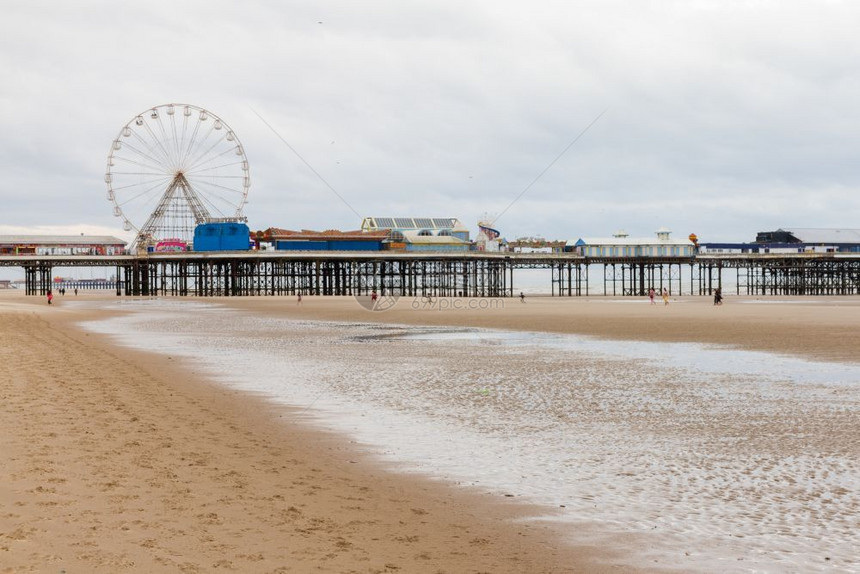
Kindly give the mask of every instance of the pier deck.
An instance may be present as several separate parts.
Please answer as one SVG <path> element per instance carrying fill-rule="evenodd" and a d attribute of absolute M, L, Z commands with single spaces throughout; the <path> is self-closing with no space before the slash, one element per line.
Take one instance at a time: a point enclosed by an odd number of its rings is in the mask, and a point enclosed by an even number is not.
<path fill-rule="evenodd" d="M 835 253 L 761 254 L 701 254 L 690 257 L 587 257 L 566 253 L 547 254 L 527 253 L 303 252 L 256 251 L 252 252 L 198 252 L 105 256 L 0 256 L 0 267 L 21 267 L 25 273 L 25 288 L 28 295 L 43 295 L 53 286 L 55 269 L 72 267 L 113 268 L 115 293 L 121 296 L 177 295 L 181 296 L 352 295 L 366 295 L 375 290 L 381 295 L 415 296 L 514 297 L 514 272 L 523 269 L 551 269 L 551 293 L 555 296 L 609 295 L 614 296 L 644 296 L 651 287 L 661 291 L 664 287 L 673 295 L 709 295 L 726 284 L 733 286 L 736 295 L 860 295 L 860 254 Z M 602 282 L 602 290 L 594 288 Z"/>

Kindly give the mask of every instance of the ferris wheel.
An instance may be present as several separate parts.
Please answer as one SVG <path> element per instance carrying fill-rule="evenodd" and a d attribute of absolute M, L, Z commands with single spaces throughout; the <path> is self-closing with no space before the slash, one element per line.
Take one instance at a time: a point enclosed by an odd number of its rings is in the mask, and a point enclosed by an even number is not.
<path fill-rule="evenodd" d="M 177 241 L 187 244 L 192 241 L 195 225 L 217 221 L 245 221 L 242 211 L 247 199 L 250 183 L 248 160 L 239 139 L 224 121 L 207 110 L 191 105 L 172 103 L 154 107 L 134 117 L 124 125 L 112 143 L 108 158 L 105 179 L 108 188 L 107 197 L 112 204 L 114 216 L 122 218 L 124 230 L 137 232 L 131 248 L 144 247 L 160 241 Z"/>

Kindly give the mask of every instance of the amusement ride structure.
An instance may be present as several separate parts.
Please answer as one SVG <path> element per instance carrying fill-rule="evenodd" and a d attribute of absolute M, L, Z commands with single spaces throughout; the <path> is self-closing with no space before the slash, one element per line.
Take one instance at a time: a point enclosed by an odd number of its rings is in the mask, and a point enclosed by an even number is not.
<path fill-rule="evenodd" d="M 234 221 L 246 221 L 242 211 L 246 202 L 250 184 L 249 165 L 244 149 L 234 131 L 220 118 L 208 110 L 193 105 L 170 103 L 151 108 L 135 116 L 122 127 L 110 147 L 105 178 L 108 189 L 107 198 L 113 205 L 114 216 L 122 218 L 124 230 L 137 232 L 130 249 L 143 250 L 159 242 L 172 242 L 182 246 L 191 243 L 196 225 L 203 223 Z"/>

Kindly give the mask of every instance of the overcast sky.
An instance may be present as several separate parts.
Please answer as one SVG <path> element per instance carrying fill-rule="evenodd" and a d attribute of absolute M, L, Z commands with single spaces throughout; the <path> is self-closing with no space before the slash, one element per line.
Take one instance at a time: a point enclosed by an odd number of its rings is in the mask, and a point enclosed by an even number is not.
<path fill-rule="evenodd" d="M 788 227 L 860 227 L 860 2 L 819 1 L 503 0 L 253 1 L 37 2 L 5 3 L 0 24 L 0 198 L 0 233 L 75 232 L 106 233 L 129 239 L 106 197 L 105 166 L 110 144 L 124 124 L 153 106 L 177 101 L 207 108 L 225 120 L 241 139 L 250 164 L 252 183 L 245 212 L 251 228 L 356 229 L 362 216 L 455 216 L 474 231 L 482 213 L 500 216 L 496 225 L 507 239 L 530 235 L 564 239 L 610 235 L 621 227 L 633 236 L 649 236 L 662 225 L 681 238 L 694 231 L 702 241 L 752 241 L 757 231 Z M 258 117 L 257 112 L 326 181 L 327 185 Z"/>

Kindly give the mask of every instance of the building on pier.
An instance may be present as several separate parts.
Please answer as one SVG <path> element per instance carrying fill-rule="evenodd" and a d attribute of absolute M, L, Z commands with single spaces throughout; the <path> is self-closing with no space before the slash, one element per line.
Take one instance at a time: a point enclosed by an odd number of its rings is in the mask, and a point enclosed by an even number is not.
<path fill-rule="evenodd" d="M 756 238 L 756 243 L 769 245 L 782 244 L 787 248 L 794 247 L 796 252 L 800 249 L 804 252 L 860 252 L 860 229 L 795 228 L 785 229 L 781 228 L 775 231 L 758 232 Z"/>
<path fill-rule="evenodd" d="M 345 231 L 336 230 L 316 231 L 307 230 L 295 231 L 272 228 L 256 235 L 263 244 L 271 245 L 275 251 L 397 251 L 422 252 L 456 252 L 469 251 L 472 243 L 454 236 L 448 229 L 441 229 L 435 234 L 427 230 L 410 230 L 402 231 L 383 229 L 368 231 L 361 230 Z"/>
<path fill-rule="evenodd" d="M 399 232 L 408 237 L 413 236 L 427 237 L 431 236 L 448 237 L 456 238 L 466 242 L 470 242 L 469 230 L 457 218 L 449 217 L 365 217 L 362 222 L 361 229 L 368 232 L 385 230 L 392 232 Z"/>
<path fill-rule="evenodd" d="M 820 246 L 808 245 L 800 243 L 742 243 L 709 242 L 700 244 L 699 251 L 702 254 L 786 254 L 809 253 L 831 253 L 835 251 L 834 246 Z"/>
<path fill-rule="evenodd" d="M 507 243 L 507 248 L 514 253 L 537 254 L 562 253 L 566 249 L 567 242 L 562 240 L 548 240 L 542 237 L 528 236 L 530 237 L 520 237 Z"/>
<path fill-rule="evenodd" d="M 250 247 L 250 233 L 247 224 L 242 221 L 221 221 L 199 224 L 194 228 L 193 251 L 247 251 Z"/>
<path fill-rule="evenodd" d="M 336 230 L 317 231 L 307 230 L 296 231 L 274 228 L 270 228 L 262 233 L 262 241 L 271 244 L 275 250 L 284 251 L 382 251 L 390 233 L 386 230 L 365 232 L 361 230 L 344 231 Z"/>
<path fill-rule="evenodd" d="M 755 242 L 737 243 L 704 243 L 700 245 L 700 254 L 763 254 L 776 255 L 783 254 L 838 253 L 860 253 L 860 229 L 828 229 L 806 228 L 792 228 L 791 230 L 781 229 L 774 231 L 765 231 L 757 233 Z"/>
<path fill-rule="evenodd" d="M 569 242 L 568 250 L 575 252 L 586 257 L 692 257 L 695 253 L 695 245 L 688 239 L 672 239 L 670 230 L 663 227 L 655 232 L 656 237 L 638 238 L 632 238 L 623 230 L 616 232 L 612 237 L 594 238 L 582 238 Z"/>
<path fill-rule="evenodd" d="M 80 235 L 0 235 L 0 255 L 30 255 L 43 256 L 92 255 L 102 255 L 111 256 L 125 253 L 126 242 L 113 236 Z"/>
<path fill-rule="evenodd" d="M 391 231 L 387 245 L 387 250 L 400 250 L 412 252 L 464 252 L 472 250 L 472 243 L 454 235 L 449 230 L 441 229 L 436 235 L 426 230 Z"/>

